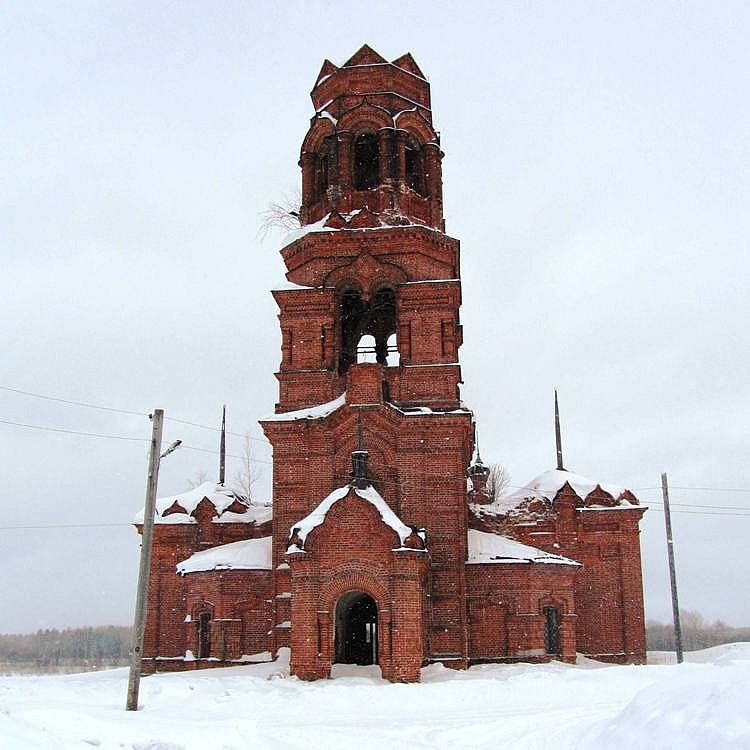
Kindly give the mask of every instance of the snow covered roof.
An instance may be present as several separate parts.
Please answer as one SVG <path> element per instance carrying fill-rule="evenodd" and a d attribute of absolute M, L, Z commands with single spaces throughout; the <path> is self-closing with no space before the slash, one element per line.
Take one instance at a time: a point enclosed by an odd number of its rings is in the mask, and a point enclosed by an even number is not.
<path fill-rule="evenodd" d="M 398 535 L 403 547 L 407 539 L 415 530 L 401 521 L 391 509 L 386 502 L 372 486 L 362 489 L 356 488 L 348 485 L 335 490 L 326 497 L 310 514 L 293 525 L 290 530 L 290 537 L 295 536 L 299 540 L 299 544 L 291 545 L 287 551 L 298 551 L 304 547 L 305 540 L 311 531 L 324 523 L 327 513 L 335 503 L 353 491 L 361 498 L 371 503 L 378 511 L 384 523 L 395 531 Z M 424 534 L 418 532 L 424 542 Z"/>
<path fill-rule="evenodd" d="M 269 422 L 292 421 L 306 419 L 319 419 L 327 417 L 346 403 L 346 393 L 344 392 L 341 396 L 331 401 L 322 404 L 293 411 L 269 415 L 260 420 L 262 422 Z"/>
<path fill-rule="evenodd" d="M 387 402 L 389 407 L 402 414 L 410 416 L 429 415 L 438 415 L 469 414 L 473 413 L 469 409 L 462 407 L 454 409 L 434 409 L 424 406 L 415 406 L 411 407 L 399 406 L 391 402 Z"/>
<path fill-rule="evenodd" d="M 229 488 L 213 481 L 207 481 L 183 493 L 157 498 L 154 521 L 158 524 L 174 524 L 197 523 L 192 515 L 201 501 L 205 498 L 216 508 L 216 521 L 223 523 L 262 523 L 271 519 L 272 511 L 270 506 L 249 504 L 244 498 Z M 133 521 L 138 524 L 143 523 L 145 510 L 140 510 Z"/>
<path fill-rule="evenodd" d="M 500 535 L 469 529 L 468 534 L 468 564 L 496 563 L 526 563 L 559 564 L 581 566 L 576 561 L 538 549 Z"/>
<path fill-rule="evenodd" d="M 268 536 L 230 543 L 197 552 L 176 566 L 177 571 L 181 576 L 188 573 L 218 570 L 270 570 L 272 566 L 272 537 Z"/>
<path fill-rule="evenodd" d="M 628 490 L 619 486 L 595 481 L 569 471 L 553 469 L 543 473 L 521 488 L 503 498 L 502 503 L 508 508 L 515 508 L 523 501 L 539 499 L 553 501 L 558 492 L 567 483 L 584 502 L 588 496 L 598 488 L 610 495 L 615 500 L 619 500 L 621 506 L 630 506 L 634 504 L 630 501 L 635 498 Z"/>

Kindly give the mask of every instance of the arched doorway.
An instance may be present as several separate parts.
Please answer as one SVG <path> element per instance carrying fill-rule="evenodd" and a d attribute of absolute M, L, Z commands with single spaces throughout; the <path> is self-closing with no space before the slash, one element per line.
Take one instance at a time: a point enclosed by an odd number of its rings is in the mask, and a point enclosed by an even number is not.
<path fill-rule="evenodd" d="M 362 591 L 348 591 L 340 597 L 335 607 L 335 631 L 334 654 L 336 663 L 364 665 L 378 664 L 378 646 L 377 605 L 372 597 Z"/>

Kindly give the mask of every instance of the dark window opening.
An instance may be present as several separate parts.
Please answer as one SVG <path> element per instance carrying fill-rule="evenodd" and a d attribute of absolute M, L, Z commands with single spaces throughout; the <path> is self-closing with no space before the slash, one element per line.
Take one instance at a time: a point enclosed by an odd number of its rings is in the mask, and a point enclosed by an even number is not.
<path fill-rule="evenodd" d="M 543 608 L 543 613 L 545 620 L 544 638 L 545 642 L 545 649 L 548 654 L 561 654 L 560 625 L 560 617 L 559 610 L 555 607 L 548 606 Z"/>
<path fill-rule="evenodd" d="M 198 618 L 198 651 L 197 658 L 202 659 L 210 657 L 211 645 L 210 623 L 212 615 L 208 612 L 201 612 Z"/>
<path fill-rule="evenodd" d="M 324 197 L 329 186 L 335 183 L 336 168 L 335 151 L 334 143 L 331 138 L 327 138 L 324 142 L 322 148 L 318 153 L 315 165 L 315 182 L 316 196 L 319 200 Z"/>
<path fill-rule="evenodd" d="M 381 364 L 387 364 L 389 339 L 396 331 L 396 303 L 394 290 L 386 287 L 379 290 L 372 300 L 369 323 L 366 332 L 375 337 L 375 347 L 376 361 Z"/>
<path fill-rule="evenodd" d="M 426 195 L 424 171 L 424 161 L 423 154 L 416 142 L 410 140 L 406 145 L 405 150 L 405 177 L 407 186 L 421 195 Z"/>
<path fill-rule="evenodd" d="M 355 289 L 346 290 L 341 296 L 339 304 L 340 324 L 340 347 L 338 369 L 340 374 L 344 374 L 358 359 L 358 349 L 363 336 L 373 337 L 363 344 L 371 353 L 374 349 L 374 360 L 387 366 L 389 351 L 393 354 L 393 335 L 396 331 L 396 303 L 394 290 L 382 287 L 375 295 L 369 304 L 363 300 L 359 291 Z M 367 361 L 366 357 L 361 361 Z M 389 338 L 391 345 L 389 349 Z"/>
<path fill-rule="evenodd" d="M 354 140 L 354 188 L 360 190 L 376 187 L 379 183 L 379 158 L 378 139 L 376 133 L 365 132 L 357 135 Z"/>
<path fill-rule="evenodd" d="M 340 316 L 340 336 L 341 346 L 339 354 L 339 373 L 344 374 L 352 364 L 356 362 L 356 349 L 367 321 L 367 304 L 362 300 L 360 292 L 355 289 L 345 291 L 341 296 L 339 304 Z"/>
<path fill-rule="evenodd" d="M 341 596 L 336 604 L 335 615 L 335 629 L 334 658 L 336 663 L 364 665 L 378 664 L 378 635 L 377 606 L 373 598 L 367 594 L 359 591 L 349 591 Z"/>

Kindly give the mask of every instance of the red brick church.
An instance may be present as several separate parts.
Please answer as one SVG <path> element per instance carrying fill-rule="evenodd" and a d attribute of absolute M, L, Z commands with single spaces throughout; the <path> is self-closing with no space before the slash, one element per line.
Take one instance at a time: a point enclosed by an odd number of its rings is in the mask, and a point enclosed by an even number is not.
<path fill-rule="evenodd" d="M 409 53 L 390 63 L 366 45 L 342 66 L 325 61 L 311 93 L 315 112 L 301 148 L 302 192 L 301 227 L 281 250 L 288 282 L 275 291 L 282 337 L 278 404 L 260 424 L 273 447 L 273 503 L 259 506 L 215 482 L 158 501 L 143 666 L 145 672 L 271 659 L 280 647 L 291 647 L 291 672 L 304 679 L 328 678 L 333 663 L 377 664 L 387 680 L 418 681 L 422 666 L 436 662 L 460 669 L 481 662 L 558 659 L 573 661 L 577 652 L 609 662 L 644 662 L 645 640 L 638 523 L 644 511 L 630 491 L 587 480 L 560 467 L 545 473 L 516 493 L 490 503 L 485 487 L 488 470 L 475 453 L 474 414 L 460 399 L 461 293 L 459 242 L 444 233 L 440 137 L 433 125 L 429 83 Z"/>

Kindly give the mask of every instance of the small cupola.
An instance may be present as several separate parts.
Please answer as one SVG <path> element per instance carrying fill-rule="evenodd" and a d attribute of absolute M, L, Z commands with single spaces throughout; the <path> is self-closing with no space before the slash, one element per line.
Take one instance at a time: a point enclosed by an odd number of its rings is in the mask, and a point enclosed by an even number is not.
<path fill-rule="evenodd" d="M 476 457 L 467 470 L 467 475 L 471 483 L 471 487 L 469 490 L 469 498 L 472 503 L 483 504 L 489 503 L 491 499 L 487 491 L 487 483 L 490 472 L 490 468 L 483 463 L 477 446 Z"/>

